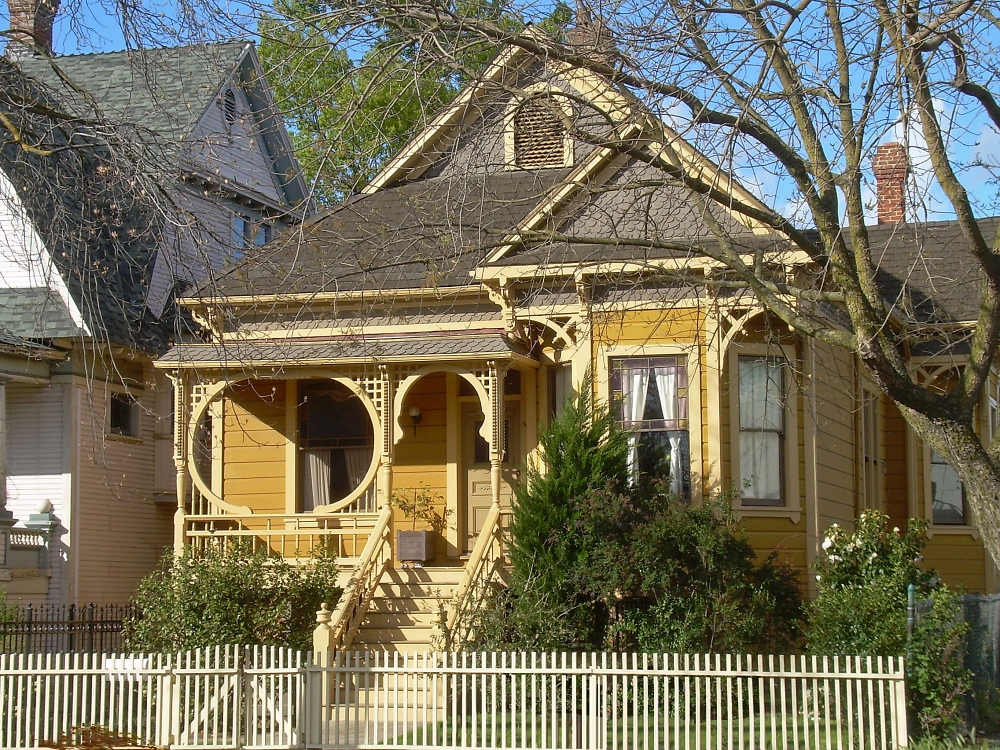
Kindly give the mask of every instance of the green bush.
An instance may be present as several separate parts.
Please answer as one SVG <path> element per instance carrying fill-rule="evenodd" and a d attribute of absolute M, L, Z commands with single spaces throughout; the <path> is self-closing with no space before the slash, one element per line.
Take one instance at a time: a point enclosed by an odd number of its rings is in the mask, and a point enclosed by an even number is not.
<path fill-rule="evenodd" d="M 816 562 L 818 595 L 808 610 L 808 639 L 811 652 L 823 654 L 909 656 L 907 668 L 910 704 L 924 737 L 941 739 L 954 735 L 961 725 L 962 698 L 971 685 L 971 676 L 964 663 L 966 625 L 960 620 L 957 596 L 941 584 L 933 572 L 920 569 L 926 522 L 911 518 L 905 531 L 887 529 L 887 516 L 872 510 L 862 513 L 853 534 L 834 524 L 828 531 L 822 546 L 824 552 Z M 907 644 L 907 610 L 908 587 L 913 584 L 919 600 L 931 599 L 931 608 L 915 629 L 911 644 Z"/>
<path fill-rule="evenodd" d="M 580 568 L 581 586 L 609 607 L 609 626 L 604 645 L 618 650 L 708 652 L 787 651 L 795 648 L 800 637 L 801 602 L 793 568 L 774 553 L 759 562 L 731 508 L 731 498 L 725 497 L 692 504 L 671 495 L 662 487 L 651 495 L 624 495 L 605 490 L 588 493 L 583 504 L 584 511 L 573 532 L 586 552 Z"/>
<path fill-rule="evenodd" d="M 669 495 L 665 487 L 630 488 L 627 477 L 628 436 L 619 429 L 606 409 L 594 407 L 589 383 L 540 438 L 546 473 L 529 471 L 526 486 L 517 492 L 511 527 L 511 555 L 514 566 L 510 594 L 500 594 L 477 621 L 475 648 L 493 647 L 562 649 L 727 650 L 790 648 L 798 639 L 801 608 L 793 570 L 773 555 L 758 564 L 725 499 L 694 505 Z"/>
<path fill-rule="evenodd" d="M 315 614 L 322 602 L 334 604 L 342 592 L 336 585 L 337 571 L 334 559 L 319 557 L 307 565 L 295 566 L 264 551 L 253 552 L 247 544 L 225 549 L 210 549 L 198 557 L 186 553 L 177 559 L 169 552 L 164 557 L 160 569 L 146 577 L 140 584 L 135 600 L 142 614 L 142 618 L 130 624 L 127 633 L 128 646 L 133 650 L 168 651 L 220 644 L 271 645 L 307 650 L 312 648 L 311 633 L 315 626 Z"/>
<path fill-rule="evenodd" d="M 564 647 L 599 646 L 602 630 L 599 610 L 578 587 L 582 550 L 577 539 L 565 532 L 578 522 L 581 512 L 581 501 L 589 491 L 609 485 L 623 489 L 627 480 L 628 441 L 607 410 L 594 405 L 591 380 L 586 378 L 577 396 L 568 401 L 563 411 L 540 436 L 540 457 L 545 467 L 543 474 L 529 464 L 525 481 L 516 491 L 510 529 L 510 553 L 512 565 L 512 587 L 517 592 L 540 592 L 515 599 L 514 608 L 529 607 L 523 618 L 529 621 L 535 598 L 542 595 L 548 604 L 576 622 L 572 642 L 558 644 Z"/>

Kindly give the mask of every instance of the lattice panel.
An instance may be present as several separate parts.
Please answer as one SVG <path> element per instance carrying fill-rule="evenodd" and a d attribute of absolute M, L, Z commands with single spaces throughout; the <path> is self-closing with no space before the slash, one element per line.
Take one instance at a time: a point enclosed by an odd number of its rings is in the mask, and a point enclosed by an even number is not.
<path fill-rule="evenodd" d="M 513 118 L 514 159 L 516 166 L 528 169 L 564 166 L 565 161 L 565 140 L 566 132 L 555 104 L 543 101 L 525 100 L 518 105 Z"/>

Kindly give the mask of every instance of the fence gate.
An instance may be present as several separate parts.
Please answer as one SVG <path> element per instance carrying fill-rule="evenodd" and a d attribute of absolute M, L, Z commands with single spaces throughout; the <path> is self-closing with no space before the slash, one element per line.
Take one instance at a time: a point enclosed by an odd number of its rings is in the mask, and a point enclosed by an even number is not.
<path fill-rule="evenodd" d="M 474 653 L 342 653 L 316 658 L 290 650 L 229 646 L 172 654 L 105 656 L 90 654 L 0 655 L 0 748 L 80 746 L 174 748 L 181 750 L 305 748 L 319 750 L 398 748 L 602 750 L 834 750 L 890 750 L 907 745 L 906 709 L 901 659 L 701 655 Z"/>

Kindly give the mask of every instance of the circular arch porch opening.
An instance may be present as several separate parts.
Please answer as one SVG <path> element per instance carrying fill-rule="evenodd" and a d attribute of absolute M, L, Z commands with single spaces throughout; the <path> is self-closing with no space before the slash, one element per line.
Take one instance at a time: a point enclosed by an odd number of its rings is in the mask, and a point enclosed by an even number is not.
<path fill-rule="evenodd" d="M 327 379 L 299 380 L 298 387 L 299 475 L 301 511 L 306 512 L 339 502 L 357 490 L 369 475 L 375 458 L 374 442 L 375 428 L 367 408 L 357 394 L 341 383 Z"/>

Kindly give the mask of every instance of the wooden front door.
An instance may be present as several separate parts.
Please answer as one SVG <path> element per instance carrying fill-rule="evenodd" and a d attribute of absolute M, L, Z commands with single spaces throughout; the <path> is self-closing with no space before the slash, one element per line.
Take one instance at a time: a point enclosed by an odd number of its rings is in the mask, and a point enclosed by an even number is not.
<path fill-rule="evenodd" d="M 492 493 L 490 471 L 489 443 L 479 433 L 485 417 L 478 404 L 464 403 L 462 413 L 462 437 L 463 455 L 466 477 L 466 499 L 461 527 L 465 553 L 471 552 L 492 504 Z M 507 510 L 510 506 L 513 486 L 519 478 L 520 452 L 520 402 L 508 402 L 506 409 L 506 455 L 502 465 L 501 506 Z"/>

